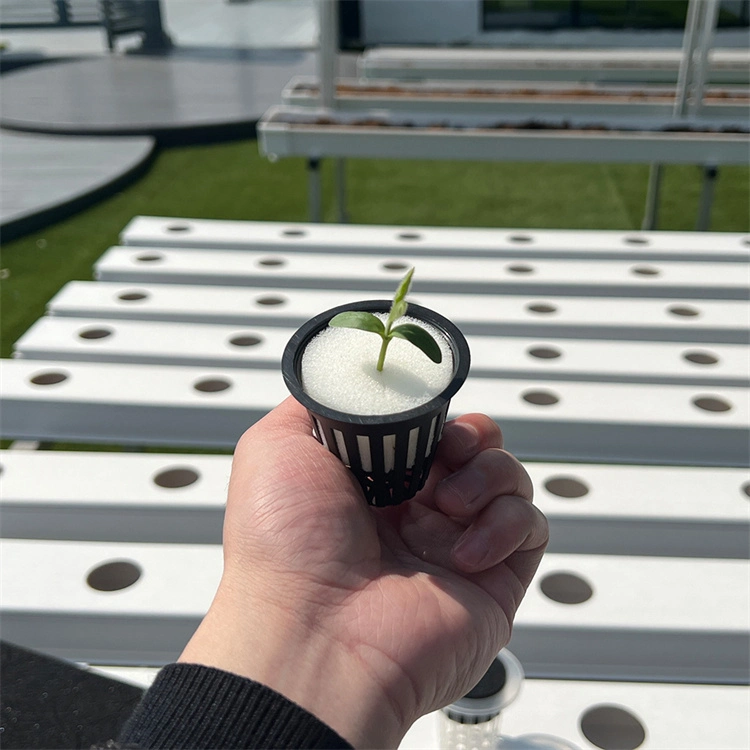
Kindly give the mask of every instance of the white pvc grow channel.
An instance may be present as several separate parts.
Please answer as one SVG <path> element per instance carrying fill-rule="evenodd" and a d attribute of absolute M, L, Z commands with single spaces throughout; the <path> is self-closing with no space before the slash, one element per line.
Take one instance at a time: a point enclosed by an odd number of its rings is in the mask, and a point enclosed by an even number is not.
<path fill-rule="evenodd" d="M 547 553 L 516 620 L 510 647 L 530 676 L 613 680 L 711 682 L 719 684 L 742 684 L 747 681 L 748 667 L 746 561 L 734 560 L 570 555 Z M 222 572 L 222 553 L 220 545 L 163 544 L 4 540 L 2 577 L 4 637 L 21 645 L 80 660 L 143 665 L 154 665 L 174 660 L 209 606 Z M 685 581 L 691 581 L 691 595 L 685 596 Z"/>
<path fill-rule="evenodd" d="M 585 381 L 713 386 L 750 386 L 750 347 L 738 345 L 714 345 L 710 347 L 661 342 L 590 341 L 560 338 L 550 342 L 540 338 L 507 337 L 500 335 L 469 335 L 473 376 Z M 279 369 L 284 348 L 295 328 L 226 326 L 209 324 L 74 318 L 70 317 L 45 317 L 36 322 L 16 344 L 14 358 L 25 359 L 240 368 Z"/>
<path fill-rule="evenodd" d="M 520 87 L 516 84 L 471 82 L 466 83 L 375 81 L 342 78 L 337 80 L 335 106 L 337 112 L 356 113 L 384 110 L 394 113 L 419 113 L 440 117 L 541 118 L 554 124 L 566 120 L 594 119 L 598 122 L 641 122 L 645 119 L 672 119 L 675 103 L 675 89 L 640 87 L 599 87 L 589 84 L 568 85 L 545 82 Z M 750 118 L 750 98 L 746 90 L 717 89 L 705 93 L 696 121 L 703 124 L 747 126 Z M 320 100 L 320 86 L 317 78 L 300 76 L 292 79 L 282 92 L 282 103 L 289 105 L 318 107 Z"/>
<path fill-rule="evenodd" d="M 746 387 L 659 385 L 487 378 L 471 378 L 451 403 L 451 415 L 485 411 L 504 428 L 508 449 L 524 459 L 564 461 L 615 461 L 658 464 L 746 466 L 750 404 Z M 34 360 L 3 360 L 3 435 L 12 439 L 95 442 L 135 445 L 233 447 L 246 429 L 286 398 L 286 390 L 277 373 L 265 370 Z"/>
<path fill-rule="evenodd" d="M 326 224 L 179 218 L 151 216 L 135 216 L 120 233 L 120 244 L 133 246 L 214 249 L 242 249 L 271 252 L 314 252 L 360 254 L 374 253 L 466 257 L 512 257 L 522 250 L 525 259 L 538 258 L 657 260 L 686 260 L 719 262 L 750 259 L 750 235 L 740 233 L 676 231 L 641 232 L 614 230 L 584 230 L 410 226 Z"/>
<path fill-rule="evenodd" d="M 748 157 L 748 133 L 660 129 L 668 126 L 667 122 L 645 123 L 638 129 L 605 128 L 599 122 L 575 128 L 546 128 L 485 118 L 471 123 L 464 117 L 455 115 L 437 122 L 424 115 L 403 116 L 350 114 L 301 107 L 275 106 L 267 112 L 258 124 L 261 149 L 271 158 L 288 156 L 378 158 L 487 161 L 532 161 L 646 163 L 652 161 L 680 164 L 746 164 Z"/>
<path fill-rule="evenodd" d="M 391 296 L 396 285 L 410 266 L 419 266 L 417 291 L 459 293 L 467 296 L 493 294 L 557 295 L 595 297 L 652 297 L 688 299 L 749 300 L 750 294 L 747 283 L 748 264 L 744 262 L 715 263 L 670 261 L 647 263 L 612 260 L 525 260 L 522 251 L 514 259 L 466 258 L 459 263 L 449 257 L 390 258 L 379 255 L 351 255 L 344 264 L 338 254 L 310 253 L 269 254 L 245 250 L 206 250 L 179 248 L 115 247 L 106 251 L 94 266 L 97 280 L 125 282 L 133 284 L 158 283 L 283 287 L 289 289 L 369 290 Z"/>
<path fill-rule="evenodd" d="M 58 451 L 0 450 L 3 489 L 0 507 L 5 538 L 101 541 L 220 544 L 226 492 L 232 460 L 230 456 Z M 549 520 L 551 535 L 550 552 L 562 553 L 746 559 L 750 529 L 746 496 L 747 473 L 743 469 L 538 463 L 525 464 L 536 489 L 535 502 Z"/>
<path fill-rule="evenodd" d="M 493 296 L 490 305 L 485 295 L 420 292 L 413 300 L 439 312 L 457 323 L 465 333 L 563 338 L 746 344 L 748 337 L 748 302 L 705 300 L 687 303 L 664 299 L 642 299 L 559 296 L 549 299 L 517 295 Z M 158 321 L 243 326 L 276 326 L 299 327 L 307 320 L 330 307 L 373 296 L 373 291 L 272 288 L 198 285 L 72 281 L 66 284 L 48 304 L 48 315 L 93 319 Z"/>
<path fill-rule="evenodd" d="M 435 79 L 454 80 L 475 80 L 536 81 L 543 80 L 675 84 L 683 55 L 680 49 L 606 49 L 584 50 L 524 49 L 467 49 L 384 47 L 367 50 L 358 60 L 358 72 L 361 77 L 409 80 Z M 729 84 L 748 84 L 750 80 L 750 52 L 744 49 L 714 49 L 710 54 L 707 80 L 712 83 Z"/>

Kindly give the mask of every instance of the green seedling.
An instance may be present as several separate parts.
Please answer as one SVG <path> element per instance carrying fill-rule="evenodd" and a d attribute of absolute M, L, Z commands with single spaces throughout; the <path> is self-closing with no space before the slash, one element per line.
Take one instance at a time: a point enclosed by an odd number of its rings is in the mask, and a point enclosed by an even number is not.
<path fill-rule="evenodd" d="M 329 322 L 329 326 L 351 328 L 377 333 L 382 339 L 377 365 L 377 370 L 382 373 L 387 349 L 392 338 L 397 337 L 407 340 L 418 348 L 434 362 L 439 364 L 442 360 L 442 353 L 436 341 L 426 330 L 419 326 L 411 323 L 406 323 L 394 326 L 395 321 L 407 314 L 408 305 L 405 299 L 410 289 L 414 268 L 411 268 L 399 285 L 396 292 L 385 325 L 382 320 L 371 313 L 360 311 L 349 311 L 340 313 L 332 318 Z"/>

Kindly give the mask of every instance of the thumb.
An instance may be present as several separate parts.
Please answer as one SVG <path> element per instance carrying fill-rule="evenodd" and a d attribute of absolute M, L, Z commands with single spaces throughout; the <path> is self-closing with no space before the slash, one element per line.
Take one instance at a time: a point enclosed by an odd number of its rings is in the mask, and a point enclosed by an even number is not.
<path fill-rule="evenodd" d="M 292 396 L 288 396 L 285 400 L 249 429 L 245 434 L 248 435 L 254 432 L 262 431 L 266 440 L 280 434 L 287 437 L 291 434 L 298 434 L 307 436 L 312 434 L 312 423 L 307 409 L 303 406 Z"/>
<path fill-rule="evenodd" d="M 328 451 L 313 434 L 311 418 L 306 408 L 290 396 L 245 432 L 237 444 L 233 462 L 233 478 L 249 485 L 260 481 L 267 486 L 272 484 L 291 492 L 304 487 L 309 493 L 315 490 L 335 495 L 342 491 L 351 492 L 353 486 L 358 487 L 354 478 L 338 458 Z"/>
<path fill-rule="evenodd" d="M 314 445 L 307 448 L 321 447 L 313 435 L 311 419 L 306 409 L 290 395 L 280 404 L 245 431 L 239 440 L 235 449 L 235 463 L 239 458 L 255 464 L 254 457 L 264 461 L 273 453 L 282 454 L 280 443 L 284 443 L 284 453 L 294 449 L 293 444 L 298 444 L 297 450 L 304 449 L 305 443 L 312 441 Z"/>

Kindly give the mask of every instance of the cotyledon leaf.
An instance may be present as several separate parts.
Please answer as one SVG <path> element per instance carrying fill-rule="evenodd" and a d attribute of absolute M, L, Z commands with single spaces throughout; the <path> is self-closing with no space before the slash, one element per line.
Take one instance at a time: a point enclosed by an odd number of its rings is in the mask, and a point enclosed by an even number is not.
<path fill-rule="evenodd" d="M 409 323 L 405 323 L 391 329 L 391 335 L 408 340 L 411 343 L 416 346 L 434 362 L 439 364 L 442 360 L 442 353 L 439 346 L 432 336 L 423 328 L 417 325 Z"/>
<path fill-rule="evenodd" d="M 385 326 L 381 320 L 371 313 L 360 311 L 347 311 L 338 314 L 329 321 L 329 325 L 333 327 L 341 327 L 350 328 L 373 332 L 382 336 L 385 335 Z"/>

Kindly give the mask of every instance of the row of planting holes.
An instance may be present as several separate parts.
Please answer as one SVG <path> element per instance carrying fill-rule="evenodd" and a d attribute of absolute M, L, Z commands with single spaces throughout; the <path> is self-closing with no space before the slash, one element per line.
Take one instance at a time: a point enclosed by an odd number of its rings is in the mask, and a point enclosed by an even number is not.
<path fill-rule="evenodd" d="M 590 487 L 581 479 L 570 476 L 555 476 L 546 480 L 543 485 L 546 491 L 555 497 L 565 500 L 577 500 L 586 496 L 590 493 Z M 200 477 L 199 472 L 193 468 L 185 467 L 175 467 L 177 468 L 166 469 L 153 476 L 153 481 L 157 486 L 167 489 L 178 489 L 190 486 L 196 483 Z M 750 480 L 740 486 L 740 493 L 750 500 Z"/>
<path fill-rule="evenodd" d="M 602 704 L 590 708 L 583 713 L 580 719 L 580 729 L 584 736 L 593 744 L 603 750 L 634 750 L 643 744 L 646 734 L 643 723 L 631 712 L 620 706 Z M 136 563 L 126 560 L 113 560 L 100 564 L 87 575 L 86 581 L 89 586 L 97 591 L 108 592 L 123 590 L 135 584 L 142 577 L 142 569 Z M 542 591 L 548 598 L 560 603 L 573 605 L 587 601 L 594 594 L 591 586 L 581 577 L 568 573 L 551 573 L 544 577 L 539 584 Z"/>
<path fill-rule="evenodd" d="M 645 741 L 646 733 L 643 723 L 630 711 L 618 705 L 601 704 L 590 707 L 581 716 L 579 721 L 582 734 L 595 746 L 604 750 L 635 750 Z M 99 565 L 89 572 L 86 578 L 87 585 L 96 591 L 111 592 L 123 590 L 132 586 L 141 578 L 143 571 L 139 565 L 129 560 L 112 560 Z M 542 591 L 551 598 L 562 603 L 577 603 L 578 600 L 585 601 L 590 595 L 584 598 L 586 582 L 568 574 L 550 574 L 543 579 L 541 585 Z M 556 598 L 557 591 L 564 591 L 568 598 Z M 577 581 L 571 586 L 570 579 Z"/>
<path fill-rule="evenodd" d="M 549 494 L 564 500 L 577 500 L 586 496 L 591 492 L 590 487 L 582 480 L 576 477 L 564 475 L 560 476 L 554 476 L 546 480 L 543 486 Z M 200 478 L 200 471 L 190 467 L 179 466 L 162 470 L 153 476 L 152 481 L 158 486 L 165 489 L 180 489 L 194 485 Z M 750 500 L 750 481 L 746 481 L 740 488 L 740 493 Z M 0 476 L 3 472 L 3 467 L 0 463 Z"/>
<path fill-rule="evenodd" d="M 647 277 L 655 277 L 661 275 L 661 270 L 652 266 L 641 265 L 632 267 L 630 271 L 632 275 Z M 536 269 L 531 265 L 527 264 L 518 263 L 506 266 L 506 271 L 517 274 L 529 275 L 535 273 Z M 389 262 L 381 265 L 381 270 L 394 271 L 403 271 L 410 267 L 408 264 L 400 262 Z M 284 261 L 277 259 L 279 262 L 273 265 L 282 265 Z M 262 260 L 258 262 L 264 264 Z"/>
<path fill-rule="evenodd" d="M 598 747 L 608 750 L 639 747 L 645 739 L 645 732 L 642 724 L 633 714 L 619 707 L 602 705 L 591 708 L 583 714 L 580 722 L 581 730 L 586 738 Z M 137 564 L 124 560 L 112 560 L 95 567 L 86 577 L 87 584 L 96 591 L 111 592 L 125 589 L 135 584 L 142 576 L 142 570 Z M 540 588 L 546 597 L 563 604 L 580 604 L 593 597 L 593 587 L 581 577 L 571 573 L 562 572 L 549 574 L 540 581 Z M 200 477 L 199 472 L 191 468 L 177 467 L 160 471 L 153 478 L 154 483 L 162 488 L 175 489 L 187 487 L 196 483 Z M 583 497 L 589 493 L 589 487 L 582 481 L 573 477 L 561 476 L 548 479 L 544 484 L 545 489 L 551 494 L 561 498 L 574 499 Z M 741 492 L 750 499 L 750 480 L 742 486 Z"/>
<path fill-rule="evenodd" d="M 561 604 L 579 604 L 589 600 L 593 595 L 593 587 L 580 576 L 567 572 L 549 573 L 542 578 L 539 584 L 541 591 L 550 599 Z M 136 564 L 119 561 L 112 561 L 98 566 L 88 575 L 87 582 L 92 588 L 102 591 L 111 591 L 124 589 L 134 584 L 141 577 L 141 570 Z M 179 466 L 160 470 L 151 480 L 159 487 L 172 490 L 185 488 L 194 485 L 200 478 L 200 472 L 191 467 Z M 575 477 L 567 476 L 554 476 L 547 479 L 543 486 L 549 494 L 565 500 L 579 499 L 589 494 L 590 489 L 585 482 Z M 740 488 L 740 493 L 750 500 L 750 481 L 746 481 Z"/>
<path fill-rule="evenodd" d="M 683 359 L 694 364 L 705 365 L 718 365 L 719 359 L 714 353 L 703 351 L 689 351 L 682 354 Z M 527 350 L 528 355 L 535 358 L 545 360 L 553 360 L 563 356 L 563 352 L 558 348 L 548 347 L 534 347 Z M 106 328 L 91 328 L 79 331 L 78 336 L 86 341 L 99 341 L 114 335 L 114 330 Z M 229 339 L 230 344 L 237 347 L 252 347 L 260 344 L 264 341 L 261 336 L 254 334 L 240 334 Z"/>
<path fill-rule="evenodd" d="M 701 312 L 697 307 L 686 305 L 670 305 L 666 311 L 671 315 L 681 318 L 690 318 L 700 316 Z M 557 314 L 560 310 L 557 305 L 546 302 L 529 303 L 526 307 L 527 312 L 545 315 Z M 132 291 L 119 294 L 116 299 L 123 302 L 143 302 L 149 298 L 149 293 L 142 291 Z M 283 296 L 265 295 L 255 299 L 255 303 L 262 306 L 277 306 L 284 305 L 287 301 Z"/>
<path fill-rule="evenodd" d="M 263 338 L 256 334 L 245 333 L 232 336 L 227 342 L 233 346 L 242 348 L 256 346 L 263 343 Z M 114 335 L 115 331 L 110 328 L 91 328 L 82 330 L 78 334 L 79 337 L 87 341 L 101 341 Z"/>
<path fill-rule="evenodd" d="M 591 586 L 581 579 L 568 573 L 550 574 L 543 579 L 541 585 L 542 590 L 547 596 L 555 601 L 569 604 L 587 601 L 594 594 Z M 192 467 L 179 466 L 160 470 L 151 480 L 159 487 L 170 490 L 188 488 L 200 480 L 200 472 Z M 575 477 L 562 475 L 549 478 L 544 482 L 544 488 L 551 495 L 564 500 L 577 500 L 589 494 L 591 488 L 583 481 Z M 750 481 L 746 481 L 740 488 L 740 493 L 750 500 Z M 106 589 L 94 586 L 100 590 L 116 590 L 112 588 Z M 137 581 L 137 576 L 130 585 Z M 0 465 L 0 475 L 3 470 Z"/>
<path fill-rule="evenodd" d="M 734 407 L 729 401 L 721 397 L 712 395 L 695 396 L 691 401 L 692 405 L 701 410 L 711 412 L 728 412 Z M 562 397 L 550 390 L 526 390 L 519 396 L 527 403 L 534 406 L 551 406 L 559 403 Z M 216 393 L 228 390 L 232 387 L 232 382 L 225 378 L 206 378 L 193 384 L 194 389 L 203 393 Z M 57 371 L 46 371 L 35 375 L 29 378 L 29 382 L 34 385 L 43 386 L 57 385 L 69 379 L 69 374 Z"/>
<path fill-rule="evenodd" d="M 647 237 L 635 235 L 629 235 L 622 238 L 622 244 L 642 246 L 646 246 L 651 244 L 651 240 Z M 520 244 L 533 244 L 536 240 L 532 235 L 524 234 L 517 234 L 506 237 L 509 242 Z M 416 232 L 401 232 L 395 235 L 396 239 L 402 241 L 419 241 L 425 239 L 423 234 Z M 189 233 L 193 231 L 193 227 L 188 224 L 172 224 L 166 226 L 166 231 L 174 233 Z M 302 238 L 308 236 L 308 231 L 300 229 L 287 229 L 280 232 L 280 236 L 296 238 Z M 741 240 L 744 245 L 750 245 L 750 236 Z"/>
<path fill-rule="evenodd" d="M 654 278 L 661 275 L 662 271 L 654 266 L 640 265 L 631 267 L 630 273 L 639 277 Z M 510 273 L 524 275 L 531 275 L 537 271 L 532 265 L 521 263 L 515 263 L 507 266 L 505 270 Z M 269 268 L 279 268 L 286 265 L 287 261 L 282 258 L 274 257 L 257 260 L 256 265 Z M 404 271 L 411 267 L 411 264 L 395 261 L 381 264 L 380 270 L 388 272 L 393 271 Z M 165 260 L 164 255 L 157 253 L 149 253 L 136 256 L 137 262 L 156 263 Z"/>

